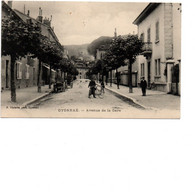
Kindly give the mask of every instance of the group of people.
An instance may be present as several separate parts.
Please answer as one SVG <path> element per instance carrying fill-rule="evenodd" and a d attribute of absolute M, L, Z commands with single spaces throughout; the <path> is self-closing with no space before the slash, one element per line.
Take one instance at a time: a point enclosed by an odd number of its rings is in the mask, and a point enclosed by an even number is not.
<path fill-rule="evenodd" d="M 89 99 L 91 96 L 92 94 L 95 99 L 96 97 L 95 92 L 97 88 L 97 86 L 95 80 L 96 79 L 91 79 L 91 81 L 90 81 L 88 86 L 89 90 L 89 96 L 88 94 Z M 147 81 L 146 81 L 144 77 L 141 78 L 140 86 L 142 90 L 142 95 L 145 96 L 146 96 Z M 104 93 L 105 93 L 104 87 L 105 89 L 104 81 L 102 80 L 100 81 L 101 85 L 101 94 Z M 119 90 L 119 85 L 117 81 L 117 86 Z"/>

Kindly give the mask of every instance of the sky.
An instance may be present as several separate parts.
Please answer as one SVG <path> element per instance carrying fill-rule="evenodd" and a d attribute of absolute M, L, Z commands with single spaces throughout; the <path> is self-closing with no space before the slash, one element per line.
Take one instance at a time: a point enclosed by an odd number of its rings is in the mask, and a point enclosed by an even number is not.
<path fill-rule="evenodd" d="M 140 13 L 149 3 L 145 3 L 115 2 L 76 2 L 54 1 L 13 1 L 13 8 L 18 10 L 24 12 L 24 4 L 25 6 L 25 11 L 30 10 L 30 16 L 34 18 L 38 16 L 39 11 L 39 7 L 41 7 L 43 11 L 43 17 L 49 18 L 52 14 L 52 25 L 57 36 L 59 40 L 62 45 L 70 45 L 90 43 L 95 39 L 101 36 L 113 36 L 115 27 L 118 35 L 123 35 L 131 33 L 137 33 L 137 26 L 132 24 L 135 19 Z"/>

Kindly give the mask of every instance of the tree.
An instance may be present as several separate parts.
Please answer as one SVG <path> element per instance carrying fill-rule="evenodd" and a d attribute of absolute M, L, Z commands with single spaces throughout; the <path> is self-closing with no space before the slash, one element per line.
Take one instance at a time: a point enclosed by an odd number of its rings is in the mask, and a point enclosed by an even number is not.
<path fill-rule="evenodd" d="M 15 73 L 15 64 L 17 59 L 24 57 L 28 54 L 33 52 L 32 51 L 39 45 L 39 37 L 40 29 L 36 24 L 28 23 L 24 23 L 21 19 L 17 18 L 11 13 L 9 16 L 5 16 L 2 20 L 2 55 L 9 55 L 11 59 L 11 100 L 12 102 L 16 102 L 16 98 Z"/>
<path fill-rule="evenodd" d="M 38 46 L 33 48 L 32 52 L 33 52 L 34 57 L 37 57 L 39 61 L 38 81 L 38 92 L 41 92 L 41 76 L 42 66 L 42 62 L 50 65 L 50 75 L 49 88 L 51 88 L 51 69 L 54 68 L 56 69 L 57 68 L 59 63 L 63 56 L 63 48 L 59 46 L 61 45 L 58 43 L 50 41 L 49 38 L 41 34 L 41 31 L 39 34 L 39 44 Z"/>
<path fill-rule="evenodd" d="M 64 80 L 65 78 L 65 73 L 69 72 L 68 71 L 68 69 L 70 62 L 70 60 L 66 58 L 62 58 L 59 64 L 60 64 L 60 68 L 61 70 L 64 74 Z"/>
<path fill-rule="evenodd" d="M 125 43 L 124 47 L 125 51 L 125 58 L 129 60 L 128 70 L 129 80 L 129 92 L 131 93 L 133 92 L 132 83 L 132 65 L 135 61 L 136 60 L 136 56 L 140 54 L 142 51 L 143 44 L 142 40 L 138 39 L 138 36 L 136 35 L 128 35 L 125 39 Z"/>
<path fill-rule="evenodd" d="M 131 93 L 133 92 L 132 85 L 132 65 L 136 59 L 136 56 L 140 54 L 142 50 L 143 44 L 144 43 L 140 40 L 139 40 L 137 35 L 129 35 L 125 37 L 119 36 L 114 39 L 113 40 L 107 53 L 105 59 L 110 67 L 112 68 L 110 69 L 115 69 L 117 70 L 120 66 L 124 66 L 125 64 L 125 60 L 128 59 L 129 63 L 128 67 L 129 83 L 129 92 Z"/>
<path fill-rule="evenodd" d="M 56 68 L 60 68 L 63 73 L 66 67 L 66 63 L 62 63 L 63 57 L 63 48 L 58 45 L 58 44 L 54 42 L 50 42 L 50 44 L 48 46 L 48 55 L 47 62 L 50 66 L 50 70 L 49 83 L 49 87 L 51 90 L 51 69 L 54 68 L 54 69 Z"/>
<path fill-rule="evenodd" d="M 110 45 L 109 49 L 106 53 L 104 60 L 107 65 L 107 69 L 113 71 L 111 70 L 116 70 L 116 76 L 118 76 L 118 68 L 125 65 L 124 61 L 125 59 L 125 55 L 124 44 L 125 44 L 124 40 L 121 36 L 117 36 L 119 37 L 114 38 L 111 44 Z M 110 86 L 112 86 L 112 72 L 111 75 Z"/>

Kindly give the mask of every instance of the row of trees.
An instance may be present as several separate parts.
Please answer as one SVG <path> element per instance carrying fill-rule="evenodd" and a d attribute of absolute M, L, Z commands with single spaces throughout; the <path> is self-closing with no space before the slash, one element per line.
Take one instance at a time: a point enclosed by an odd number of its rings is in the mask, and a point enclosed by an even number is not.
<path fill-rule="evenodd" d="M 38 81 L 38 92 L 41 92 L 41 79 L 42 63 L 50 64 L 50 77 L 49 88 L 51 88 L 51 69 L 60 69 L 64 72 L 69 72 L 72 74 L 76 74 L 76 70 L 70 60 L 63 58 L 63 47 L 58 42 L 54 42 L 50 41 L 48 37 L 42 35 L 41 31 L 41 27 L 36 23 L 29 22 L 27 23 L 23 22 L 20 18 L 16 18 L 12 13 L 2 19 L 2 55 L 9 55 L 11 59 L 10 70 L 11 68 L 11 101 L 16 102 L 16 96 L 15 73 L 15 67 L 16 61 L 29 54 L 33 58 L 37 58 L 39 62 Z"/>
<path fill-rule="evenodd" d="M 116 70 L 116 73 L 118 73 L 118 68 L 122 66 L 126 65 L 125 61 L 128 60 L 128 65 L 129 85 L 129 92 L 131 93 L 133 92 L 132 85 L 132 65 L 135 61 L 136 60 L 136 56 L 140 54 L 142 50 L 143 44 L 143 42 L 139 39 L 137 35 L 130 35 L 130 34 L 126 36 L 119 36 L 115 37 L 109 45 L 109 49 L 107 50 L 103 59 L 102 60 L 98 60 L 92 71 L 93 72 L 98 72 L 102 74 L 102 75 L 106 75 L 108 71 L 112 70 Z M 95 44 L 97 45 L 101 45 L 100 42 L 99 44 Z"/>

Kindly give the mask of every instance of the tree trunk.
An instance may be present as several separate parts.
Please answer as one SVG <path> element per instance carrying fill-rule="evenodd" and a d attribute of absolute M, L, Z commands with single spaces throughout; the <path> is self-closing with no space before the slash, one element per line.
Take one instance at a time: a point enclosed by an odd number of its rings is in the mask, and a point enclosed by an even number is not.
<path fill-rule="evenodd" d="M 51 89 L 51 83 L 52 71 L 51 65 L 50 63 L 50 67 L 49 80 L 49 89 Z"/>
<path fill-rule="evenodd" d="M 11 76 L 11 82 L 10 80 L 11 84 L 10 82 L 11 86 L 11 100 L 12 102 L 16 102 L 16 93 L 15 78 L 15 63 L 16 59 L 15 56 L 11 56 L 11 68 L 10 72 Z"/>
<path fill-rule="evenodd" d="M 58 80 L 58 70 L 56 70 L 56 78 L 55 79 L 57 84 Z"/>
<path fill-rule="evenodd" d="M 38 77 L 38 93 L 42 92 L 41 91 L 41 87 L 42 75 L 42 63 L 40 59 L 39 60 L 39 64 Z"/>
<path fill-rule="evenodd" d="M 130 58 L 129 60 L 128 72 L 129 78 L 129 93 L 133 93 L 132 82 L 132 66 Z"/>
<path fill-rule="evenodd" d="M 108 72 L 106 72 L 106 86 L 108 83 Z"/>
<path fill-rule="evenodd" d="M 110 87 L 112 87 L 112 69 L 110 72 Z"/>
<path fill-rule="evenodd" d="M 119 83 L 120 85 L 119 80 L 118 69 L 116 67 L 116 73 L 117 85 L 117 89 L 119 89 Z"/>

